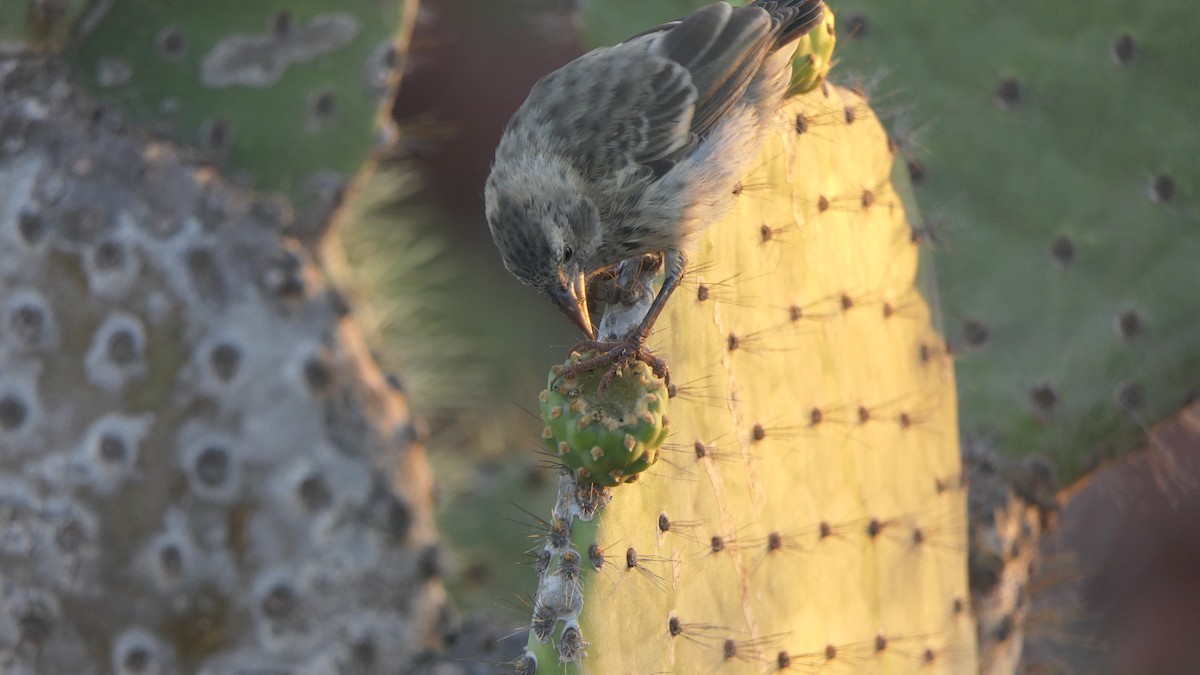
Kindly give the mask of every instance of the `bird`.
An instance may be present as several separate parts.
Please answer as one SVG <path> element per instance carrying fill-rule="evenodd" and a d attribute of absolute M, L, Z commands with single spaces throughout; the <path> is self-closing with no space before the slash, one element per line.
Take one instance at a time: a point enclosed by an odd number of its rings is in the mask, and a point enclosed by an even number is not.
<path fill-rule="evenodd" d="M 547 296 L 586 336 L 575 350 L 595 349 L 599 354 L 574 365 L 570 374 L 610 366 L 601 387 L 634 359 L 646 362 L 659 377 L 670 378 L 665 363 L 645 349 L 645 340 L 685 273 L 689 247 L 708 225 L 721 217 L 732 203 L 736 186 L 748 171 L 790 84 L 792 59 L 797 41 L 823 22 L 823 0 L 760 0 L 735 8 L 725 2 L 710 3 L 681 18 L 643 31 L 616 45 L 593 50 L 541 78 L 505 126 L 484 190 L 485 216 L 507 271 Z M 624 261 L 649 255 L 661 256 L 665 277 L 641 323 L 624 339 L 597 343 L 587 304 L 587 281 Z"/>

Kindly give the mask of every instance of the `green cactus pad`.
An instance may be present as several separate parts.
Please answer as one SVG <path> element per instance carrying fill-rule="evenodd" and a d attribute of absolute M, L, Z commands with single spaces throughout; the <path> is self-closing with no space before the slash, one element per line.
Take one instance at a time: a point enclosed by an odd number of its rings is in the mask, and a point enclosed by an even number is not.
<path fill-rule="evenodd" d="M 341 188 L 358 172 L 380 139 L 381 104 L 393 90 L 413 13 L 405 2 L 330 3 L 307 0 L 249 2 L 226 0 L 198 3 L 121 0 L 80 35 L 67 54 L 85 84 L 92 86 L 98 98 L 123 110 L 136 123 L 195 147 L 241 181 L 263 192 L 280 192 L 294 201 L 298 216 L 308 207 L 338 200 Z"/>
<path fill-rule="evenodd" d="M 581 373 L 571 378 L 559 378 L 563 369 L 595 356 L 596 352 L 572 353 L 564 364 L 554 366 L 548 377 L 547 388 L 538 396 L 545 425 L 543 437 L 558 459 L 574 471 L 578 480 L 610 487 L 632 481 L 657 461 L 659 449 L 668 434 L 666 411 L 668 394 L 666 382 L 654 375 L 646 364 L 638 362 L 622 370 L 603 394 L 599 393 L 599 384 L 607 368 Z"/>
<path fill-rule="evenodd" d="M 939 4 L 857 0 L 842 5 L 840 63 L 869 73 L 890 66 L 886 85 L 908 110 L 891 124 L 895 142 L 910 158 L 923 208 L 937 216 L 925 230 L 935 245 L 948 336 L 955 345 L 964 434 L 988 439 L 1000 451 L 1017 457 L 1036 453 L 1052 461 L 1063 484 L 1073 483 L 1095 466 L 1143 446 L 1147 428 L 1177 411 L 1200 383 L 1200 334 L 1193 286 L 1200 245 L 1196 185 L 1200 184 L 1200 135 L 1194 131 L 1200 103 L 1195 84 L 1195 3 L 1185 0 L 1100 0 L 1076 7 L 1033 0 L 978 4 L 969 12 L 947 13 Z"/>

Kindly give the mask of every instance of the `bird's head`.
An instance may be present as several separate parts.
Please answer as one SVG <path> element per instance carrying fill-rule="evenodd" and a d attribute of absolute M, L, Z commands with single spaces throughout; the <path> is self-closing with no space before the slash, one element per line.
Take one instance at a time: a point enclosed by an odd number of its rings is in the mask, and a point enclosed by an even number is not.
<path fill-rule="evenodd" d="M 587 306 L 586 276 L 598 267 L 596 259 L 602 235 L 598 209 L 578 188 L 578 182 L 572 179 L 573 170 L 565 167 L 537 166 L 531 162 L 513 170 L 508 170 L 498 162 L 489 178 L 485 192 L 486 215 L 493 238 L 508 270 L 524 283 L 542 291 L 589 338 L 595 337 Z"/>

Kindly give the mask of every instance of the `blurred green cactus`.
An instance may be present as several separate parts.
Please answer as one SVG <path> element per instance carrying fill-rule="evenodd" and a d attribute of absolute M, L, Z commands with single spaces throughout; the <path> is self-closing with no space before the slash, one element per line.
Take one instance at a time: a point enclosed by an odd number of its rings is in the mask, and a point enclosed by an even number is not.
<path fill-rule="evenodd" d="M 797 46 L 795 58 L 793 62 L 793 71 L 788 96 L 806 93 L 814 89 L 824 82 L 832 65 L 832 59 L 836 41 L 836 32 L 835 17 L 832 11 L 825 11 L 823 25 L 805 35 Z"/>
<path fill-rule="evenodd" d="M 247 185 L 264 192 L 280 192 L 294 201 L 298 213 L 322 205 L 324 214 L 340 200 L 344 188 L 381 140 L 389 140 L 386 126 L 381 126 L 381 105 L 393 92 L 415 5 L 401 1 L 381 3 L 253 2 L 162 3 L 155 0 L 118 0 L 78 35 L 68 57 L 99 98 L 118 105 L 141 124 L 195 146 Z"/>
<path fill-rule="evenodd" d="M 1183 0 L 1152 0 L 1141 3 L 1102 0 L 1082 6 L 1026 1 L 980 5 L 968 13 L 949 13 L 938 4 L 851 0 L 843 4 L 842 65 L 867 73 L 887 69 L 887 83 L 906 103 L 892 130 L 893 141 L 908 156 L 924 208 L 934 215 L 921 229 L 936 251 L 943 309 L 955 350 L 964 433 L 1014 457 L 1040 453 L 1055 467 L 1063 484 L 1073 483 L 1089 469 L 1142 446 L 1148 428 L 1176 411 L 1200 384 L 1200 343 L 1194 298 L 1180 289 L 1187 288 L 1200 252 L 1195 186 L 1200 178 L 1200 136 L 1194 132 L 1200 101 L 1195 92 L 1194 4 Z"/>

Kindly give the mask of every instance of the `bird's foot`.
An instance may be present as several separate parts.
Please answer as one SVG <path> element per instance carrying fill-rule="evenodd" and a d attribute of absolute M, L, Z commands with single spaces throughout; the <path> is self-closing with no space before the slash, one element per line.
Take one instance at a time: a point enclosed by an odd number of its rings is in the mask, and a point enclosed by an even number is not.
<path fill-rule="evenodd" d="M 598 355 L 581 361 L 565 368 L 558 374 L 561 379 L 572 378 L 582 373 L 608 367 L 597 386 L 602 395 L 611 385 L 618 374 L 633 362 L 638 361 L 645 363 L 657 377 L 662 378 L 668 386 L 670 381 L 668 368 L 664 360 L 654 355 L 645 345 L 643 339 L 635 335 L 615 342 L 587 340 L 576 345 L 572 350 L 576 352 L 597 351 Z"/>

